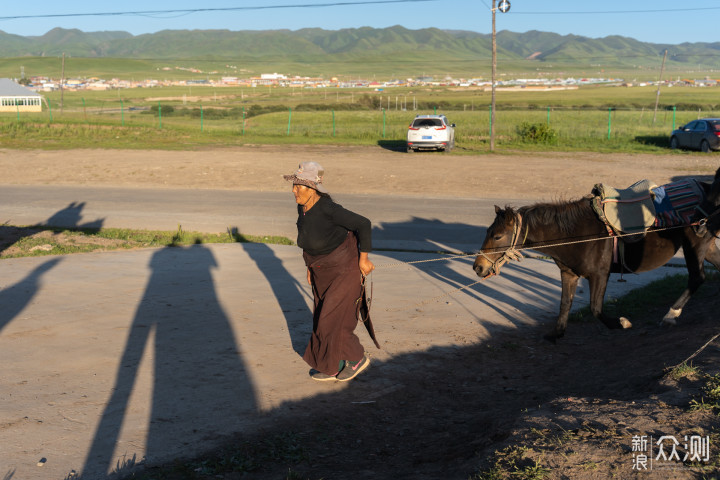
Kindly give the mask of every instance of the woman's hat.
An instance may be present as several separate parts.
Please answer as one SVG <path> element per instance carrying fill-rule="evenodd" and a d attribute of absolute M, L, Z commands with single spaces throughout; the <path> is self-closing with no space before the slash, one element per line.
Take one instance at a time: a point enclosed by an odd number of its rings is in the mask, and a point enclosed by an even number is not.
<path fill-rule="evenodd" d="M 299 168 L 291 175 L 283 175 L 284 180 L 292 181 L 294 185 L 297 184 L 303 185 L 314 189 L 322 193 L 329 193 L 322 184 L 322 178 L 324 174 L 324 170 L 322 166 L 316 162 L 309 161 L 311 162 L 303 162 L 299 164 Z"/>

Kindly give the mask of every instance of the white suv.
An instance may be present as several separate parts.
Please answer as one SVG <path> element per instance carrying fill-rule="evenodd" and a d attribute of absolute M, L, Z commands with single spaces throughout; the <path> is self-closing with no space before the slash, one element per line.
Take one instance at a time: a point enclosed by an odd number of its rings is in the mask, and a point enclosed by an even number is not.
<path fill-rule="evenodd" d="M 455 124 L 449 124 L 445 115 L 417 115 L 408 128 L 407 139 L 407 152 L 410 153 L 416 150 L 427 149 L 433 149 L 447 152 L 451 151 L 455 143 Z"/>

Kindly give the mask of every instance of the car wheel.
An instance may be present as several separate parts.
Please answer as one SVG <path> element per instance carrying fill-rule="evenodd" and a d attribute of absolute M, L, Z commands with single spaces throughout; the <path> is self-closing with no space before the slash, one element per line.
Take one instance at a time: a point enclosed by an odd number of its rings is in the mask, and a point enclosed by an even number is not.
<path fill-rule="evenodd" d="M 411 147 L 407 147 L 407 153 L 413 153 L 414 151 Z"/>
<path fill-rule="evenodd" d="M 679 147 L 679 143 L 677 137 L 673 136 L 670 140 L 670 148 L 672 149 L 676 149 Z"/>
<path fill-rule="evenodd" d="M 700 147 L 701 151 L 705 153 L 709 153 L 711 151 L 709 143 L 705 140 L 704 139 L 701 143 Z"/>

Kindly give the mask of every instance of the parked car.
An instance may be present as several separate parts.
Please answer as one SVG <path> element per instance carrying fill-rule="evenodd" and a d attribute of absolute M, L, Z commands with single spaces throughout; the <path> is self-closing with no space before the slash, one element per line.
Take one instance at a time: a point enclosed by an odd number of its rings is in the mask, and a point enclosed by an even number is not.
<path fill-rule="evenodd" d="M 455 124 L 450 124 L 445 115 L 417 115 L 408 128 L 407 139 L 407 152 L 410 153 L 417 150 L 425 150 L 427 149 L 438 150 L 447 152 L 451 151 L 455 143 Z"/>
<path fill-rule="evenodd" d="M 671 149 L 686 148 L 700 150 L 704 152 L 709 152 L 713 150 L 720 150 L 720 118 L 706 118 L 693 121 L 673 131 L 670 138 L 670 145 Z"/>

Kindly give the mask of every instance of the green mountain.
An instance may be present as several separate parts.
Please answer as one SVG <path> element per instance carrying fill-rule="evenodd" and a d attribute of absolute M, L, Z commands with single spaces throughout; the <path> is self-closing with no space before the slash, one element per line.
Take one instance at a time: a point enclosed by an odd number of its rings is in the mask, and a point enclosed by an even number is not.
<path fill-rule="evenodd" d="M 212 30 L 170 30 L 135 36 L 125 32 L 86 32 L 56 28 L 42 36 L 26 37 L 0 32 L 0 49 L 4 57 L 35 57 L 65 55 L 90 58 L 183 59 L 250 60 L 291 63 L 384 62 L 414 62 L 432 64 L 435 60 L 443 62 L 485 61 L 491 57 L 491 35 L 472 32 L 441 30 L 433 28 L 412 30 L 399 26 L 380 29 L 366 27 L 331 31 L 317 28 L 296 30 L 246 31 Z M 581 65 L 603 64 L 657 67 L 666 48 L 668 52 L 668 62 L 703 68 L 720 68 L 720 43 L 685 43 L 678 45 L 644 43 L 628 37 L 612 36 L 597 39 L 574 35 L 565 35 L 536 31 L 521 33 L 502 31 L 497 34 L 498 59 L 508 62 L 531 59 L 541 64 L 557 63 Z"/>

